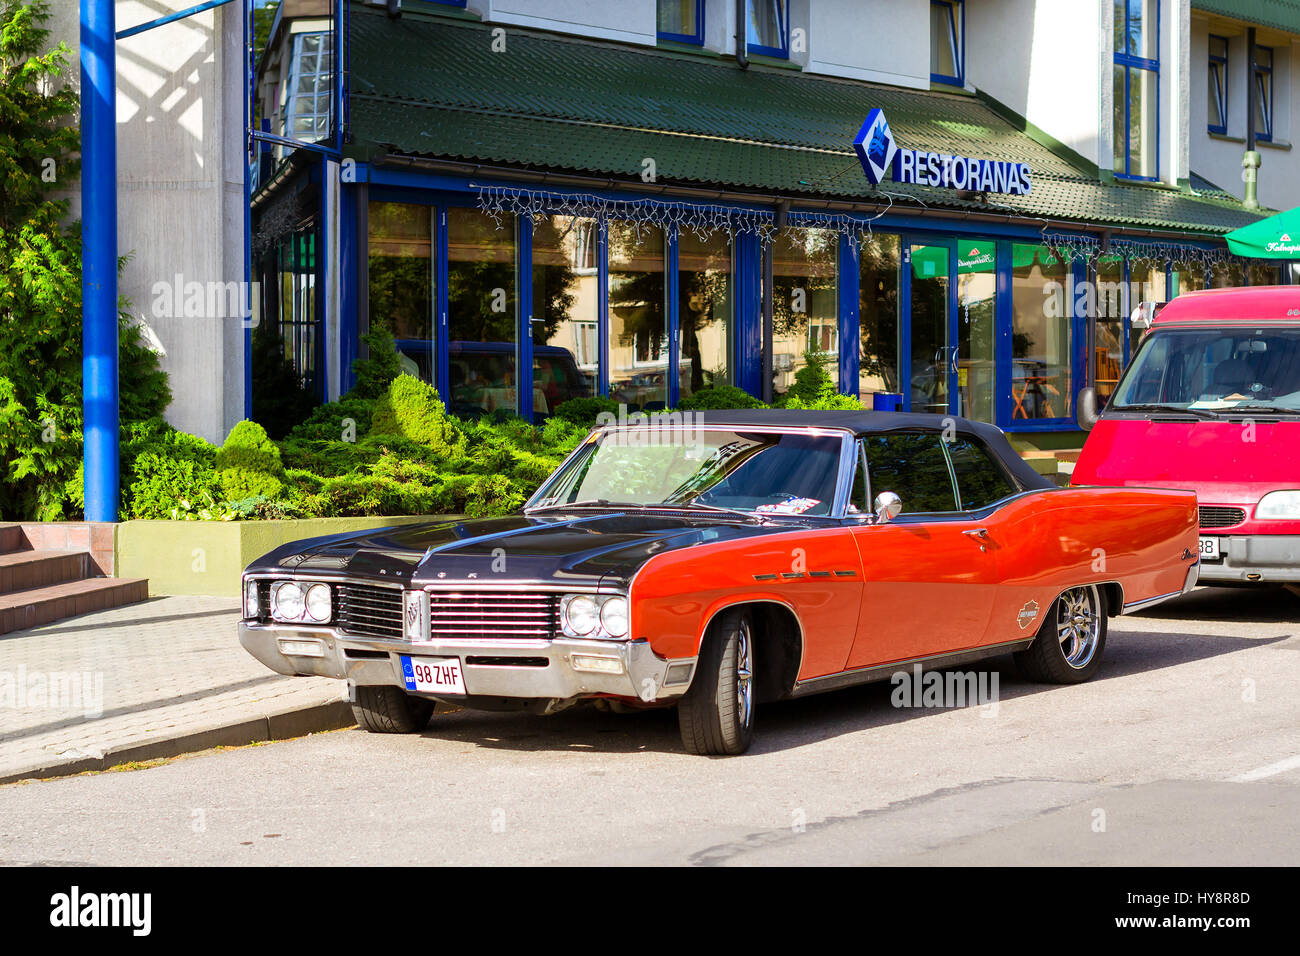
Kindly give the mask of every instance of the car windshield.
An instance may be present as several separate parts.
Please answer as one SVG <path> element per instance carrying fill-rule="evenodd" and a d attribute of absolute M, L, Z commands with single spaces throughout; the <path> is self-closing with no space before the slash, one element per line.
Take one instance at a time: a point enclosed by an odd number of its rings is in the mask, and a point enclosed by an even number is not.
<path fill-rule="evenodd" d="M 1212 414 L 1242 409 L 1289 414 L 1300 412 L 1300 330 L 1244 327 L 1239 329 L 1157 330 L 1150 334 L 1124 375 L 1108 407 L 1137 410 L 1158 406 Z"/>
<path fill-rule="evenodd" d="M 677 429 L 619 429 L 601 433 L 542 487 L 527 509 L 591 506 L 664 506 L 727 509 L 767 515 L 830 515 L 836 490 L 841 444 L 840 437 L 796 432 L 765 432 L 691 428 Z"/>

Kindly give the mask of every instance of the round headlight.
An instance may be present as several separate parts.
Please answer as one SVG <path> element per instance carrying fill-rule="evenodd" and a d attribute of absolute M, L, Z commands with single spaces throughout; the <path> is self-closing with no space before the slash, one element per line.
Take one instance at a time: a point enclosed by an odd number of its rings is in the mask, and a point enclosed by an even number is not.
<path fill-rule="evenodd" d="M 304 610 L 304 592 L 301 586 L 293 582 L 285 582 L 278 585 L 273 591 L 272 606 L 273 616 L 283 620 L 300 620 Z"/>
<path fill-rule="evenodd" d="M 606 600 L 601 609 L 601 621 L 606 633 L 613 637 L 623 637 L 627 635 L 629 628 L 628 603 L 626 597 L 616 596 Z"/>
<path fill-rule="evenodd" d="M 329 620 L 331 612 L 331 598 L 329 586 L 325 584 L 314 584 L 309 587 L 306 593 L 305 604 L 308 617 L 317 622 L 323 623 Z"/>
<path fill-rule="evenodd" d="M 258 585 L 256 581 L 248 581 L 245 587 L 245 594 L 244 617 L 250 619 L 254 619 L 259 616 L 260 608 L 258 589 Z"/>
<path fill-rule="evenodd" d="M 595 630 L 599 622 L 599 611 L 595 601 L 591 597 L 580 595 L 570 599 L 566 608 L 566 617 L 569 628 L 575 635 L 586 635 Z"/>

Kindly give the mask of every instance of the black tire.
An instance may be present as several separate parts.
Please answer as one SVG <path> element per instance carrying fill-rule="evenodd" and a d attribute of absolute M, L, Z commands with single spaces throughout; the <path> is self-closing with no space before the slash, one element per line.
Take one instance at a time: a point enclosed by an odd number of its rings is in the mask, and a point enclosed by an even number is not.
<path fill-rule="evenodd" d="M 1013 655 L 1021 674 L 1032 680 L 1057 684 L 1075 684 L 1089 680 L 1099 667 L 1104 652 L 1108 626 L 1107 608 L 1103 596 L 1095 585 L 1070 588 L 1057 598 L 1045 616 L 1033 643 L 1025 650 Z"/>
<path fill-rule="evenodd" d="M 361 728 L 372 733 L 410 733 L 425 729 L 432 715 L 435 707 L 435 701 L 412 696 L 395 686 L 362 686 L 355 687 L 355 701 L 351 704 L 355 719 Z"/>
<path fill-rule="evenodd" d="M 692 754 L 726 756 L 743 754 L 749 747 L 752 739 L 755 690 L 753 656 L 755 647 L 749 612 L 739 610 L 719 615 L 706 635 L 691 686 L 678 705 L 679 727 L 684 748 Z"/>

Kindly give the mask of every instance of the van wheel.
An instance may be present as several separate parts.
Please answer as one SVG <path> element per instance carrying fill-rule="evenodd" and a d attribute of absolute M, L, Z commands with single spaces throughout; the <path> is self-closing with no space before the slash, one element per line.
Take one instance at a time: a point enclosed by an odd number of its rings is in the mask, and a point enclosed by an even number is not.
<path fill-rule="evenodd" d="M 352 705 L 353 714 L 359 726 L 368 732 L 393 734 L 415 732 L 425 728 L 434 712 L 435 702 L 424 698 L 414 697 L 394 686 L 386 685 L 374 686 L 363 685 L 354 687 L 355 701 Z"/>
<path fill-rule="evenodd" d="M 693 682 L 678 706 L 679 727 L 684 747 L 689 753 L 705 755 L 738 755 L 745 752 L 751 743 L 755 692 L 753 655 L 754 643 L 749 612 L 741 610 L 721 614 L 705 637 Z"/>
<path fill-rule="evenodd" d="M 1054 602 L 1030 647 L 1014 655 L 1015 662 L 1024 676 L 1037 681 L 1060 684 L 1081 683 L 1091 678 L 1099 667 L 1106 641 L 1108 621 L 1106 608 L 1097 586 L 1083 586 L 1067 590 Z"/>

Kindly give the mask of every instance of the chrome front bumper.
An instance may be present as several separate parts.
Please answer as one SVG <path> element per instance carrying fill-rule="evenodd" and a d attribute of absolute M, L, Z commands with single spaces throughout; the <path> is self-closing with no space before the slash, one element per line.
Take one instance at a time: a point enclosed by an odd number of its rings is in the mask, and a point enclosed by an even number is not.
<path fill-rule="evenodd" d="M 1217 561 L 1202 560 L 1200 578 L 1203 583 L 1212 584 L 1218 582 L 1262 583 L 1300 583 L 1300 536 L 1263 534 L 1247 535 L 1219 535 L 1222 558 Z M 1216 537 L 1211 533 L 1202 532 L 1201 537 Z"/>
<path fill-rule="evenodd" d="M 586 696 L 609 695 L 651 701 L 678 698 L 689 688 L 696 658 L 668 660 L 657 656 L 647 642 L 559 638 L 551 640 L 447 641 L 414 642 L 360 637 L 342 633 L 334 628 L 243 622 L 239 626 L 239 642 L 248 652 L 277 673 L 298 676 L 319 676 L 347 680 L 354 685 L 392 685 L 405 688 L 401 658 L 459 658 L 467 693 L 471 697 L 562 700 Z M 619 673 L 593 672 L 576 668 L 573 659 L 575 655 L 614 658 L 622 665 Z M 321 656 L 309 656 L 285 650 L 284 642 L 314 642 Z M 439 695 L 442 699 L 457 700 L 455 696 Z"/>

